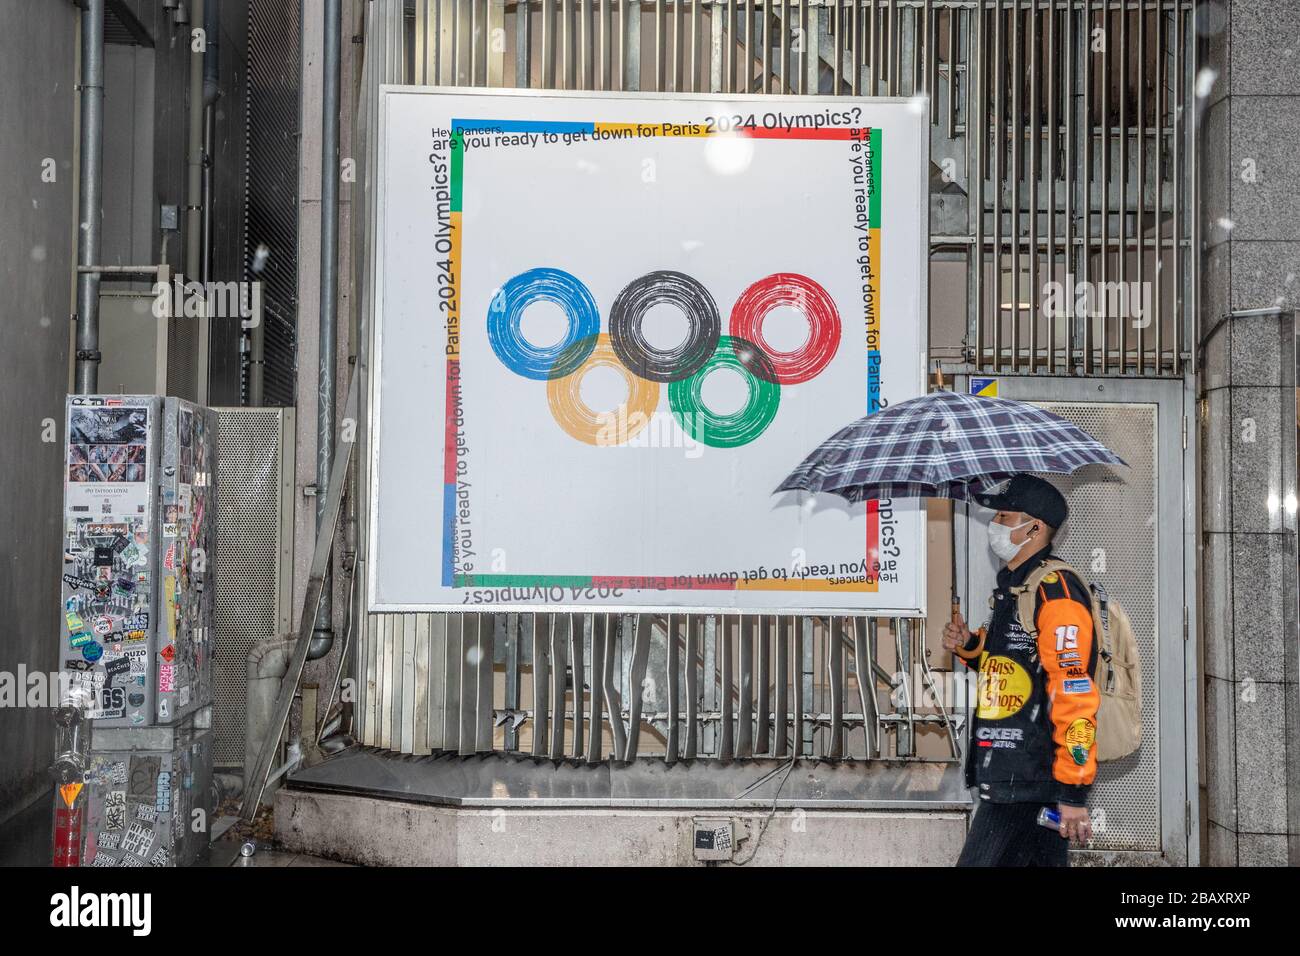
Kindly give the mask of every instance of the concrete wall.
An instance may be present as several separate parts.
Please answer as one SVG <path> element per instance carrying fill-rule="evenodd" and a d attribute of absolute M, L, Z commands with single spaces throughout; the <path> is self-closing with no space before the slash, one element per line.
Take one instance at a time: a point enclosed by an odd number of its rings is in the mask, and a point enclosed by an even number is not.
<path fill-rule="evenodd" d="M 781 810 L 772 818 L 755 849 L 765 812 L 674 809 L 565 808 L 454 808 L 363 797 L 281 790 L 275 797 L 275 837 L 286 849 L 366 865 L 429 866 L 699 866 L 692 848 L 693 818 L 731 818 L 738 842 L 735 858 L 761 866 L 952 866 L 965 839 L 966 814 L 959 812 Z"/>
<path fill-rule="evenodd" d="M 0 0 L 0 86 L 6 107 L 0 145 L 0 363 L 0 555 L 0 671 L 14 673 L 20 665 L 47 673 L 57 666 L 56 626 L 59 603 L 61 483 L 63 398 L 69 382 L 69 317 L 73 308 L 71 268 L 75 258 L 74 188 L 76 177 L 74 122 L 78 11 L 70 2 L 31 4 L 22 0 Z M 0 710 L 0 819 L 7 819 L 49 786 L 45 771 L 52 759 L 53 735 L 49 710 L 3 706 Z M 42 181 L 42 163 L 53 159 L 54 182 Z M 57 424 L 52 433 L 45 428 L 47 418 Z"/>
<path fill-rule="evenodd" d="M 1231 321 L 1208 339 L 1201 378 L 1203 455 L 1203 605 L 1208 863 L 1222 865 L 1300 863 L 1297 827 L 1296 685 L 1295 681 L 1296 599 L 1295 514 L 1285 515 L 1287 475 L 1293 494 L 1295 469 L 1294 350 L 1287 354 L 1288 332 L 1274 316 Z M 1208 331 L 1229 311 L 1295 306 L 1300 289 L 1300 156 L 1294 148 L 1300 128 L 1300 8 L 1290 0 L 1224 0 L 1202 8 L 1203 64 L 1214 81 L 1202 103 L 1202 328 Z"/>

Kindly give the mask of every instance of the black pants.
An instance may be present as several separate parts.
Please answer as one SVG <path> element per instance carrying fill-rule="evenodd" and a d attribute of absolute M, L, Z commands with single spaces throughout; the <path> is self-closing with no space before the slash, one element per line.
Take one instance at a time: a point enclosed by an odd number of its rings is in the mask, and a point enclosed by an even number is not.
<path fill-rule="evenodd" d="M 1069 840 L 1060 836 L 1059 831 L 1039 826 L 1036 821 L 1042 803 L 1017 803 L 1001 804 L 981 800 L 956 866 L 995 866 L 1018 867 L 1068 866 Z"/>

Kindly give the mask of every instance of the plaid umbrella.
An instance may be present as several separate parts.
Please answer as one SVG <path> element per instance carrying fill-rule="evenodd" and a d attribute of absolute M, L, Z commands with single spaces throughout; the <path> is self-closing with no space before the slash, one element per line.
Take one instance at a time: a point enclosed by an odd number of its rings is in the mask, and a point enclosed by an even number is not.
<path fill-rule="evenodd" d="M 1078 427 L 1030 403 L 939 390 L 861 418 L 832 435 L 775 489 L 833 492 L 851 501 L 898 497 L 936 497 L 960 499 L 985 491 L 1018 472 L 1070 473 L 1089 463 L 1126 464 L 1123 460 Z"/>

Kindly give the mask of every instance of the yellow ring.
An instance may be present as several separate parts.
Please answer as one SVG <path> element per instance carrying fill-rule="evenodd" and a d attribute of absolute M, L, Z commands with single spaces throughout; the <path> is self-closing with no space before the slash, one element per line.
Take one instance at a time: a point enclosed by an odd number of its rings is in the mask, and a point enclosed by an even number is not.
<path fill-rule="evenodd" d="M 645 428 L 659 403 L 659 384 L 635 375 L 623 364 L 615 352 L 607 334 L 598 334 L 596 347 L 580 366 L 569 375 L 548 380 L 547 385 L 548 402 L 554 418 L 564 431 L 577 440 L 595 446 L 624 444 Z M 600 366 L 613 368 L 623 377 L 628 389 L 628 399 L 615 409 L 607 412 L 595 412 L 582 400 L 580 392 L 581 381 L 588 372 Z"/>

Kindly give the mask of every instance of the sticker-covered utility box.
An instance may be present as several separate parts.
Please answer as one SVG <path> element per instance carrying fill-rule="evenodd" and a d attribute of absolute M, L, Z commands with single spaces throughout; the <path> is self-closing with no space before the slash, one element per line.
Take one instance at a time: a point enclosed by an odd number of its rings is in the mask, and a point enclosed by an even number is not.
<path fill-rule="evenodd" d="M 210 727 L 210 707 L 175 725 L 144 728 L 95 727 L 86 769 L 82 866 L 183 866 L 193 863 L 209 841 L 208 831 L 215 811 L 212 777 L 213 732 Z"/>
<path fill-rule="evenodd" d="M 216 411 L 178 399 L 153 396 L 76 396 L 67 400 L 64 538 L 60 667 L 88 691 L 92 703 L 88 716 L 99 727 L 142 727 L 176 722 L 211 702 L 211 571 L 215 539 Z"/>

